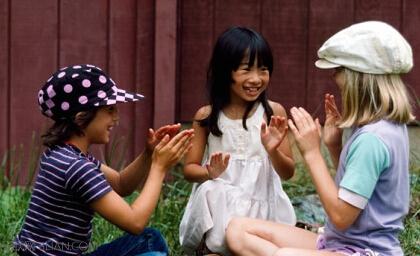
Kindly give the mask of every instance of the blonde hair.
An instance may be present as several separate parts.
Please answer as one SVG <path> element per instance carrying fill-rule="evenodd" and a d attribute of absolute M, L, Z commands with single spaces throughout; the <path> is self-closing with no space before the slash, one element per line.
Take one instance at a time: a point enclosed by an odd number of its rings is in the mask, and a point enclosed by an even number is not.
<path fill-rule="evenodd" d="M 344 68 L 345 83 L 342 92 L 343 108 L 342 119 L 339 125 L 341 128 L 354 126 L 358 126 L 384 119 L 398 123 L 403 124 L 407 123 L 415 119 L 413 114 L 409 96 L 403 82 L 398 74 L 371 74 L 363 73 Z"/>

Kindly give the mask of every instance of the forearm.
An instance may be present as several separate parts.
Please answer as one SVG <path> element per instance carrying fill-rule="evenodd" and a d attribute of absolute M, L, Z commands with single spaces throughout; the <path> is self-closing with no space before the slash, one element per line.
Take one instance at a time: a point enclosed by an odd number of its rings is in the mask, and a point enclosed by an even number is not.
<path fill-rule="evenodd" d="M 304 158 L 308 168 L 314 184 L 320 198 L 320 200 L 329 218 L 334 224 L 341 223 L 341 220 L 346 214 L 342 207 L 343 201 L 338 198 L 338 188 L 335 183 L 329 172 L 326 164 L 320 152 L 309 156 L 304 156 Z"/>
<path fill-rule="evenodd" d="M 140 194 L 132 204 L 131 206 L 133 213 L 134 223 L 136 223 L 137 229 L 143 230 L 146 227 L 150 217 L 155 209 L 159 199 L 163 182 L 165 177 L 165 173 L 161 166 L 159 167 L 152 165 L 146 181 L 145 182 Z"/>
<path fill-rule="evenodd" d="M 329 146 L 327 145 L 328 150 L 332 161 L 335 168 L 338 168 L 339 159 L 341 152 L 342 147 L 340 146 Z"/>
<path fill-rule="evenodd" d="M 186 164 L 184 167 L 184 177 L 187 181 L 192 182 L 197 182 L 199 183 L 204 182 L 210 179 L 209 174 L 207 168 L 198 164 L 197 164 L 189 163 L 191 164 Z"/>
<path fill-rule="evenodd" d="M 290 157 L 283 153 L 280 149 L 276 149 L 271 152 L 268 152 L 268 154 L 272 163 L 274 168 L 282 180 L 287 180 L 294 176 L 294 160 Z"/>
<path fill-rule="evenodd" d="M 135 189 L 142 188 L 149 174 L 150 169 L 151 165 L 151 157 L 152 153 L 146 150 L 138 156 L 135 160 L 124 169 L 120 173 L 120 189 L 124 195 L 130 195 Z"/>

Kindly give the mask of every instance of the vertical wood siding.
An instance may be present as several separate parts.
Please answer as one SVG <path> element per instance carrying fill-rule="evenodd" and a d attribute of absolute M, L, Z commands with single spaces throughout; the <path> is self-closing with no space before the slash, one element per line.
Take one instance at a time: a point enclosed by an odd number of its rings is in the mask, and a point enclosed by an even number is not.
<path fill-rule="evenodd" d="M 413 47 L 415 64 L 420 60 L 418 55 L 420 44 L 420 37 L 418 31 L 420 23 L 420 5 L 414 0 L 279 0 L 242 0 L 201 1 L 187 0 L 180 1 L 178 47 L 180 48 L 178 82 L 178 97 L 177 120 L 191 121 L 196 110 L 201 106 L 207 103 L 205 87 L 206 70 L 213 45 L 218 35 L 224 30 L 233 25 L 241 25 L 250 27 L 262 33 L 269 42 L 274 52 L 274 70 L 268 90 L 269 98 L 282 104 L 287 110 L 296 105 L 306 107 L 312 114 L 322 116 L 323 108 L 323 96 L 326 91 L 338 95 L 338 91 L 331 79 L 330 71 L 321 71 L 314 66 L 317 56 L 316 52 L 323 42 L 337 31 L 354 23 L 369 20 L 381 20 L 389 23 L 401 31 L 407 38 Z M 411 73 L 404 77 L 413 92 L 418 95 L 420 91 L 420 75 L 418 65 L 415 65 Z"/>
<path fill-rule="evenodd" d="M 59 67 L 80 63 L 95 64 L 105 69 L 121 88 L 142 93 L 147 98 L 137 104 L 120 104 L 120 125 L 113 133 L 116 138 L 126 138 L 125 159 L 130 160 L 144 148 L 146 129 L 173 122 L 189 122 L 198 108 L 207 103 L 205 85 L 207 66 L 217 36 L 228 27 L 235 25 L 248 26 L 262 33 L 272 46 L 274 57 L 274 71 L 268 91 L 270 99 L 280 102 L 287 110 L 294 105 L 307 107 L 314 115 L 322 115 L 322 100 L 325 92 L 339 93 L 331 80 L 329 71 L 316 70 L 313 63 L 317 58 L 316 51 L 327 38 L 337 31 L 353 23 L 368 20 L 381 20 L 390 23 L 402 32 L 413 47 L 415 64 L 420 63 L 420 36 L 418 32 L 420 25 L 420 6 L 416 0 L 194 0 L 36 0 L 0 0 L 0 157 L 12 147 L 22 144 L 27 148 L 31 141 L 32 132 L 36 131 L 38 135 L 52 124 L 40 114 L 35 96 L 47 77 Z M 420 95 L 420 65 L 415 65 L 413 71 L 404 78 L 412 92 Z M 98 156 L 111 149 L 96 146 L 92 151 Z M 26 169 L 25 164 L 21 170 L 23 177 Z"/>

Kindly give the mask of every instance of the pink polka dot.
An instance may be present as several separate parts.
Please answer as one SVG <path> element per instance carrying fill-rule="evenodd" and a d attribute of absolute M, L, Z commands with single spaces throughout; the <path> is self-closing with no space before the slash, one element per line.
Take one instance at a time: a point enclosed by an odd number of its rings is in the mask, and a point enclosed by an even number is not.
<path fill-rule="evenodd" d="M 80 65 L 77 65 L 73 66 L 73 69 L 80 69 L 82 67 Z"/>
<path fill-rule="evenodd" d="M 79 99 L 78 98 L 80 104 L 85 104 L 89 101 L 88 100 L 86 96 L 80 96 Z"/>
<path fill-rule="evenodd" d="M 100 90 L 99 89 L 97 96 L 100 98 L 105 98 L 106 97 L 106 93 L 104 91 Z"/>
<path fill-rule="evenodd" d="M 69 109 L 69 103 L 67 102 L 63 102 L 61 105 L 61 109 L 65 111 Z"/>
<path fill-rule="evenodd" d="M 103 84 L 105 84 L 107 80 L 105 76 L 101 75 L 99 78 L 99 81 Z"/>
<path fill-rule="evenodd" d="M 85 78 L 82 82 L 82 85 L 86 88 L 90 87 L 91 85 L 91 84 L 90 80 L 86 79 Z"/>
<path fill-rule="evenodd" d="M 64 91 L 67 93 L 68 93 L 72 92 L 73 88 L 74 87 L 70 84 L 66 84 L 64 87 Z"/>
<path fill-rule="evenodd" d="M 44 93 L 41 89 L 38 94 L 38 97 L 42 97 L 44 94 Z"/>
<path fill-rule="evenodd" d="M 74 74 L 73 73 L 72 78 L 75 78 L 79 76 L 79 74 Z"/>
<path fill-rule="evenodd" d="M 95 66 L 91 64 L 88 64 L 85 66 L 90 67 L 95 67 Z"/>
<path fill-rule="evenodd" d="M 58 74 L 58 78 L 62 78 L 66 73 L 65 72 L 61 72 Z"/>
<path fill-rule="evenodd" d="M 47 89 L 47 93 L 50 98 L 54 97 L 56 94 L 54 90 L 52 85 L 50 85 Z"/>

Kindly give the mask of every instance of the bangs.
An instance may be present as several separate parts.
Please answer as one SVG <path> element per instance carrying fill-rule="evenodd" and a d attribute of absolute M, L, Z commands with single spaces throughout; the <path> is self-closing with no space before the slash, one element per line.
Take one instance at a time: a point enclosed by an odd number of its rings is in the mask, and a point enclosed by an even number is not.
<path fill-rule="evenodd" d="M 264 41 L 258 40 L 251 40 L 250 44 L 247 50 L 248 50 L 249 54 L 249 60 L 248 65 L 252 67 L 255 63 L 256 60 L 257 62 L 257 66 L 260 67 L 264 66 L 268 68 L 271 76 L 271 74 L 273 69 L 273 60 L 271 50 L 268 45 Z"/>

